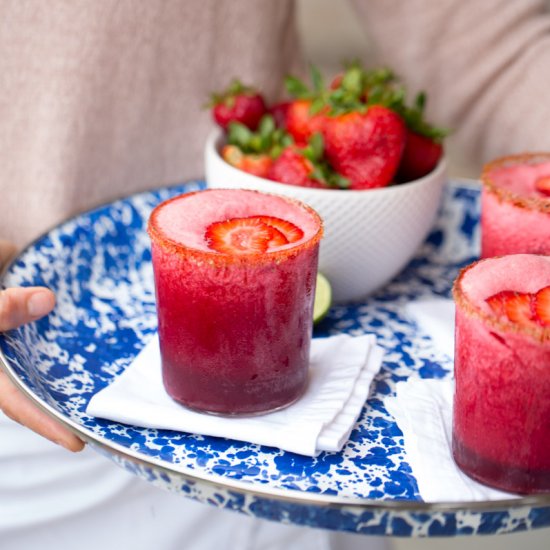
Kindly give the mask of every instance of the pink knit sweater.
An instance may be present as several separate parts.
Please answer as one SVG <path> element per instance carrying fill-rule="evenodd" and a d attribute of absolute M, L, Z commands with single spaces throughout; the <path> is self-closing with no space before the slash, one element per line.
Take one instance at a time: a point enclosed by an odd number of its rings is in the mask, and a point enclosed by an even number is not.
<path fill-rule="evenodd" d="M 168 1 L 94 0 L 34 2 L 30 0 L 0 0 L 0 238 L 10 239 L 21 245 L 69 215 L 119 196 L 160 185 L 183 181 L 203 175 L 202 148 L 212 122 L 202 107 L 209 92 L 224 87 L 233 75 L 262 86 L 270 97 L 278 96 L 283 75 L 298 70 L 300 59 L 292 0 Z M 544 1 L 470 0 L 354 0 L 358 17 L 377 46 L 381 60 L 406 78 L 413 89 L 428 89 L 432 118 L 456 130 L 452 140 L 479 164 L 494 156 L 518 151 L 550 149 L 550 107 L 545 100 L 550 71 L 550 18 L 544 11 Z"/>

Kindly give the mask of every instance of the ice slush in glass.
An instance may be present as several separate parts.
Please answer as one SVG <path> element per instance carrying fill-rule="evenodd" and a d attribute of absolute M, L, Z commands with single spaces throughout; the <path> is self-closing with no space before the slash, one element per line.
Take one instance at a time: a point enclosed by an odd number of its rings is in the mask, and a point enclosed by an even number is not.
<path fill-rule="evenodd" d="M 481 260 L 462 271 L 455 283 L 453 291 L 456 305 L 455 389 L 453 431 L 453 455 L 458 466 L 474 479 L 505 491 L 525 494 L 550 491 L 550 256 L 519 254 Z"/>
<path fill-rule="evenodd" d="M 252 415 L 276 410 L 295 402 L 304 393 L 308 380 L 308 367 L 319 244 L 323 232 L 321 218 L 309 207 L 292 199 L 246 190 L 215 189 L 185 194 L 160 204 L 151 214 L 148 230 L 151 237 L 164 385 L 169 395 L 185 406 L 203 412 L 227 415 Z"/>
<path fill-rule="evenodd" d="M 511 156 L 498 159 L 485 166 L 482 174 L 481 257 L 487 257 L 521 253 L 550 254 L 550 153 L 539 153 Z"/>

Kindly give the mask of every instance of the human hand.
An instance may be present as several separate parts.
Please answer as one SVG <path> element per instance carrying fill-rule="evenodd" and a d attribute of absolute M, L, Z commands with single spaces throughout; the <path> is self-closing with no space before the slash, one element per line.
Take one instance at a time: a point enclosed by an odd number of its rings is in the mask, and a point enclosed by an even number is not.
<path fill-rule="evenodd" d="M 72 451 L 81 451 L 85 444 L 70 431 L 38 408 L 15 387 L 5 372 L 0 369 L 0 408 L 7 416 L 52 441 Z M 6 290 L 0 291 L 0 332 L 6 331 L 35 320 L 49 313 L 55 305 L 55 294 L 46 288 L 40 287 L 27 287 L 23 288 L 10 288 Z M 4 241 L 0 241 L 0 268 L 15 252 L 15 247 Z"/>

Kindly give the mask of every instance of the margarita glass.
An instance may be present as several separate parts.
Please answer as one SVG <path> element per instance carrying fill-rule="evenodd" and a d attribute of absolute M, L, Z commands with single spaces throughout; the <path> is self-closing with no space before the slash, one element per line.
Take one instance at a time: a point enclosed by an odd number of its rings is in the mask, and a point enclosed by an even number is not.
<path fill-rule="evenodd" d="M 453 291 L 456 305 L 455 393 L 453 427 L 453 455 L 458 466 L 474 479 L 509 492 L 530 493 L 550 491 L 550 320 L 548 315 L 550 292 L 550 256 L 519 254 L 478 261 L 461 272 L 455 283 Z"/>
<path fill-rule="evenodd" d="M 228 415 L 246 415 L 263 413 L 284 407 L 299 399 L 307 386 L 309 355 L 319 244 L 322 234 L 322 222 L 314 210 L 298 201 L 254 191 L 219 189 L 185 194 L 160 204 L 151 215 L 148 228 L 152 243 L 163 379 L 168 394 L 183 405 L 199 411 Z M 294 234 L 285 233 L 287 227 L 295 228 Z M 281 231 L 269 224 L 278 224 Z"/>
<path fill-rule="evenodd" d="M 481 242 L 481 257 L 487 257 L 521 253 L 550 254 L 550 153 L 533 153 L 506 157 L 495 160 L 485 166 L 481 177 L 482 185 Z"/>

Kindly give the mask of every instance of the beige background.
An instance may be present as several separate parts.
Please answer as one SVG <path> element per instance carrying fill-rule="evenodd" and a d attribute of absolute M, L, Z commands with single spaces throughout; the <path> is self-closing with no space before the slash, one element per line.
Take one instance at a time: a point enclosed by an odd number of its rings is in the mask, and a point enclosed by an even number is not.
<path fill-rule="evenodd" d="M 307 61 L 320 68 L 326 76 L 331 76 L 339 72 L 343 62 L 355 59 L 360 59 L 368 66 L 376 66 L 376 49 L 365 33 L 354 13 L 352 5 L 345 0 L 298 0 L 298 17 L 301 37 Z M 449 162 L 449 172 L 451 176 L 476 178 L 478 174 L 454 143 L 451 135 L 446 141 L 446 150 Z M 420 90 L 409 90 L 414 94 Z"/>
<path fill-rule="evenodd" d="M 371 65 L 375 63 L 376 55 L 375 49 L 354 17 L 353 10 L 346 0 L 299 0 L 299 25 L 307 60 L 320 68 L 327 76 L 335 74 L 341 66 L 341 62 L 358 58 Z M 550 529 L 540 529 L 529 533 L 524 533 L 496 536 L 426 539 L 392 539 L 393 550 L 514 550 L 518 549 L 533 550 L 550 550 Z M 447 152 L 450 158 L 450 175 L 459 177 L 477 177 L 476 173 L 454 144 L 451 138 L 447 142 Z"/>

